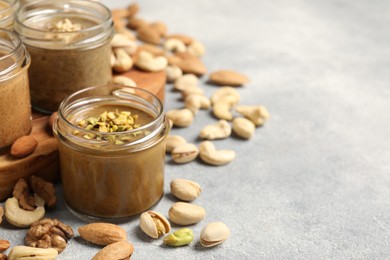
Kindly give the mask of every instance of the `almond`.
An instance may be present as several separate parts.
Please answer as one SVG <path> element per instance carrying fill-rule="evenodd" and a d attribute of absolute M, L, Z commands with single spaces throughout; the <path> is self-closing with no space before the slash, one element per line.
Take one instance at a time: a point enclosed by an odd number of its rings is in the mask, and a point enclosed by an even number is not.
<path fill-rule="evenodd" d="M 201 76 L 207 72 L 207 69 L 201 60 L 197 57 L 189 53 L 185 52 L 179 52 L 181 53 L 176 53 L 176 54 L 169 57 L 168 58 L 168 62 L 170 65 L 174 65 L 178 67 L 182 70 L 184 74 L 194 74 L 198 76 Z"/>
<path fill-rule="evenodd" d="M 160 44 L 160 33 L 153 27 L 149 25 L 144 25 L 146 26 L 142 26 L 137 29 L 137 33 L 138 39 L 144 42 L 156 45 Z"/>
<path fill-rule="evenodd" d="M 145 20 L 138 18 L 134 17 L 130 17 L 127 22 L 127 26 L 128 28 L 133 30 L 137 30 L 137 29 L 147 25 L 147 22 Z"/>
<path fill-rule="evenodd" d="M 186 35 L 180 34 L 173 34 L 168 36 L 167 35 L 167 39 L 177 39 L 181 41 L 186 45 L 190 45 L 194 40 L 190 37 Z"/>
<path fill-rule="evenodd" d="M 139 3 L 134 3 L 130 4 L 127 8 L 127 14 L 129 17 L 133 17 L 138 13 L 140 8 L 138 4 Z"/>
<path fill-rule="evenodd" d="M 10 242 L 7 240 L 0 240 L 0 253 L 1 253 L 7 250 L 10 246 Z"/>
<path fill-rule="evenodd" d="M 209 79 L 210 82 L 213 83 L 217 85 L 226 86 L 240 86 L 245 84 L 249 82 L 249 78 L 242 74 L 235 71 L 229 70 L 219 70 L 210 74 Z"/>
<path fill-rule="evenodd" d="M 97 253 L 92 259 L 93 260 L 114 260 L 129 259 L 134 250 L 134 249 L 133 245 L 129 242 L 124 240 L 124 241 L 117 242 L 106 246 Z"/>
<path fill-rule="evenodd" d="M 126 231 L 120 227 L 114 224 L 106 223 L 91 223 L 78 228 L 79 233 L 82 238 L 92 243 L 100 245 L 107 245 L 119 241 L 126 240 L 127 236 Z"/>
<path fill-rule="evenodd" d="M 165 23 L 164 23 L 160 21 L 156 21 L 158 22 L 154 22 L 149 25 L 156 30 L 159 34 L 161 37 L 165 37 L 167 33 L 168 29 Z"/>
<path fill-rule="evenodd" d="M 37 140 L 34 137 L 30 136 L 22 136 L 15 141 L 11 147 L 11 151 L 10 152 L 12 156 L 19 158 L 25 157 L 33 153 L 36 148 L 38 144 Z"/>

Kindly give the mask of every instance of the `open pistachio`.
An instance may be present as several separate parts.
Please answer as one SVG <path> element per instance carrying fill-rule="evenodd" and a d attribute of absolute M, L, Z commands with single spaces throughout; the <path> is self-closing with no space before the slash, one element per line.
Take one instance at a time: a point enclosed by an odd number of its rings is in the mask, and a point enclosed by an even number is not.
<path fill-rule="evenodd" d="M 213 223 L 209 223 L 206 227 L 202 229 L 200 236 L 200 240 L 201 244 L 205 247 L 212 247 L 220 244 L 227 240 L 230 235 L 230 231 L 228 227 L 222 222 L 211 222 Z"/>
<path fill-rule="evenodd" d="M 201 192 L 201 188 L 199 184 L 190 180 L 182 179 L 179 178 L 172 180 L 170 184 L 171 193 L 177 198 L 184 201 L 192 201 L 197 198 L 200 194 Z"/>
<path fill-rule="evenodd" d="M 189 243 L 193 241 L 193 233 L 191 229 L 187 228 L 182 228 L 170 234 L 165 237 L 164 236 L 163 242 L 165 245 L 177 247 L 180 246 L 188 245 Z"/>
<path fill-rule="evenodd" d="M 157 238 L 165 234 L 170 232 L 171 227 L 169 221 L 161 214 L 157 212 L 153 211 L 147 211 L 143 213 L 142 213 L 140 217 L 140 228 L 149 236 L 153 238 Z"/>
<path fill-rule="evenodd" d="M 197 223 L 202 220 L 205 216 L 206 212 L 204 208 L 198 205 L 182 202 L 175 202 L 169 210 L 169 216 L 172 221 L 176 224 L 181 225 L 189 225 Z"/>

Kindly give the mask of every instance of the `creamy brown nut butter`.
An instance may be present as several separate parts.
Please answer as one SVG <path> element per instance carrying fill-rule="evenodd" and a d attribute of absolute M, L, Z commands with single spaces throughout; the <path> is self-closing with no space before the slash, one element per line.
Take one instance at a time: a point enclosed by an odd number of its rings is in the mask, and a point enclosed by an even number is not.
<path fill-rule="evenodd" d="M 147 209 L 156 203 L 161 197 L 163 193 L 165 153 L 165 139 L 169 131 L 169 124 L 162 112 L 162 104 L 155 96 L 141 89 L 111 86 L 92 88 L 78 92 L 63 102 L 60 107 L 58 120 L 53 127 L 55 134 L 59 140 L 59 146 L 61 173 L 65 200 L 70 209 L 78 215 L 102 218 L 119 218 L 131 216 Z"/>
<path fill-rule="evenodd" d="M 2 148 L 10 145 L 18 138 L 29 133 L 32 127 L 31 120 L 31 111 L 28 76 L 27 72 L 30 62 L 30 58 L 23 45 L 16 35 L 12 32 L 0 29 L 0 103 L 0 148 Z"/>
<path fill-rule="evenodd" d="M 31 99 L 34 108 L 43 112 L 51 112 L 57 110 L 60 103 L 65 97 L 76 91 L 87 87 L 104 85 L 111 81 L 112 73 L 110 63 L 110 41 L 113 35 L 113 29 L 110 11 L 100 3 L 80 0 L 66 1 L 43 1 L 25 4 L 18 10 L 15 22 L 15 30 L 21 37 L 32 59 L 29 76 L 31 89 Z"/>

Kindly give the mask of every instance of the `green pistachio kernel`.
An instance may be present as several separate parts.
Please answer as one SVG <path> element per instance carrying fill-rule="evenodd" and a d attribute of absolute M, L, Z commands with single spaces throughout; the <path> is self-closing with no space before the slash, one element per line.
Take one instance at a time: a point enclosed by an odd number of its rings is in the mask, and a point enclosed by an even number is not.
<path fill-rule="evenodd" d="M 163 242 L 166 245 L 176 247 L 187 245 L 191 242 L 193 241 L 193 233 L 191 229 L 187 228 L 182 228 L 164 237 Z"/>

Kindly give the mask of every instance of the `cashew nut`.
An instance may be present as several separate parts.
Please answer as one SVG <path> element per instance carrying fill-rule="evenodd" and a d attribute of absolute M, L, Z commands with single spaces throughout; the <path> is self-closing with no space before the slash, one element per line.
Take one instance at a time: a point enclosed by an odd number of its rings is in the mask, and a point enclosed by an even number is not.
<path fill-rule="evenodd" d="M 176 135 L 169 135 L 166 139 L 166 152 L 172 152 L 174 148 L 180 145 L 188 143 L 187 142 L 183 137 Z"/>
<path fill-rule="evenodd" d="M 271 116 L 270 115 L 267 109 L 263 106 L 239 106 L 235 107 L 236 111 L 244 116 L 250 120 L 257 126 L 263 125 L 266 119 L 267 119 Z"/>
<path fill-rule="evenodd" d="M 180 91 L 183 91 L 188 88 L 193 87 L 197 87 L 199 80 L 194 74 L 185 74 L 177 79 L 174 83 L 174 88 Z"/>
<path fill-rule="evenodd" d="M 190 125 L 191 125 L 192 122 L 194 117 L 193 113 L 188 108 L 185 108 L 181 109 L 175 109 L 167 112 L 166 115 L 172 122 L 174 126 L 182 127 L 186 127 Z"/>
<path fill-rule="evenodd" d="M 14 247 L 13 247 L 8 256 L 8 260 L 23 260 L 21 259 L 30 260 L 53 260 L 57 258 L 58 252 L 55 248 L 43 248 L 24 246 L 16 246 Z"/>
<path fill-rule="evenodd" d="M 7 199 L 4 206 L 5 208 L 5 216 L 8 222 L 14 226 L 19 227 L 28 227 L 28 226 L 44 217 L 45 211 L 44 207 L 43 205 L 39 205 L 34 211 L 30 211 L 24 210 L 19 207 L 19 203 L 18 200 L 14 197 Z"/>
<path fill-rule="evenodd" d="M 227 95 L 218 100 L 213 106 L 213 114 L 219 119 L 224 119 L 229 121 L 233 119 L 233 115 L 231 111 L 231 110 L 236 103 L 237 102 L 235 97 L 233 96 Z"/>
<path fill-rule="evenodd" d="M 233 120 L 233 130 L 236 135 L 240 137 L 245 139 L 249 139 L 253 136 L 255 129 L 255 124 L 250 120 L 242 117 L 238 117 Z"/>
<path fill-rule="evenodd" d="M 237 90 L 231 87 L 220 87 L 213 95 L 211 98 L 212 103 L 214 104 L 216 103 L 227 96 L 234 100 L 234 104 L 238 104 L 240 100 L 240 96 Z"/>
<path fill-rule="evenodd" d="M 166 69 L 167 81 L 169 82 L 173 82 L 177 79 L 182 76 L 183 73 L 182 70 L 178 67 L 174 65 L 172 66 L 167 66 Z"/>
<path fill-rule="evenodd" d="M 136 87 L 137 85 L 133 80 L 128 77 L 124 76 L 120 76 L 120 75 L 118 76 L 114 76 L 113 79 L 113 83 L 123 85 L 132 87 Z"/>
<path fill-rule="evenodd" d="M 212 165 L 223 165 L 228 163 L 234 159 L 235 157 L 235 152 L 231 150 L 216 150 L 216 149 L 213 143 L 209 141 L 203 141 L 199 146 L 199 154 L 201 159 L 205 162 Z"/>
<path fill-rule="evenodd" d="M 154 57 L 151 53 L 144 51 L 140 51 L 138 55 L 138 57 L 136 61 L 136 66 L 143 70 L 147 71 L 152 72 L 160 71 L 165 69 L 168 63 L 166 58 L 162 56 Z"/>
<path fill-rule="evenodd" d="M 201 42 L 197 41 L 193 41 L 187 48 L 188 52 L 198 57 L 199 57 L 203 56 L 205 52 L 205 48 L 203 44 Z"/>
<path fill-rule="evenodd" d="M 167 39 L 164 43 L 164 49 L 168 50 L 166 51 L 177 52 L 185 52 L 187 49 L 184 43 L 181 41 L 177 39 L 171 38 L 172 39 Z"/>
<path fill-rule="evenodd" d="M 186 163 L 195 160 L 199 153 L 199 151 L 196 145 L 189 143 L 184 143 L 186 144 L 182 144 L 174 148 L 171 154 L 173 161 L 177 163 Z"/>
<path fill-rule="evenodd" d="M 202 95 L 192 94 L 185 98 L 185 107 L 186 107 L 191 110 L 194 114 L 200 109 L 206 109 L 210 108 L 211 104 L 210 99 Z"/>
<path fill-rule="evenodd" d="M 229 123 L 225 120 L 220 120 L 215 124 L 214 124 L 206 126 L 201 130 L 200 134 L 200 138 L 205 139 L 211 140 L 216 139 L 223 139 L 228 137 L 231 135 L 231 131 L 232 129 Z"/>
<path fill-rule="evenodd" d="M 116 57 L 115 63 L 113 67 L 115 71 L 120 72 L 125 72 L 131 69 L 133 65 L 133 61 L 129 54 L 124 50 L 120 48 L 117 48 L 113 50 Z"/>
<path fill-rule="evenodd" d="M 135 41 L 128 38 L 129 37 L 125 35 L 120 33 L 116 33 L 111 41 L 111 44 L 112 48 L 120 48 L 130 55 L 134 54 L 137 49 L 137 45 Z"/>

